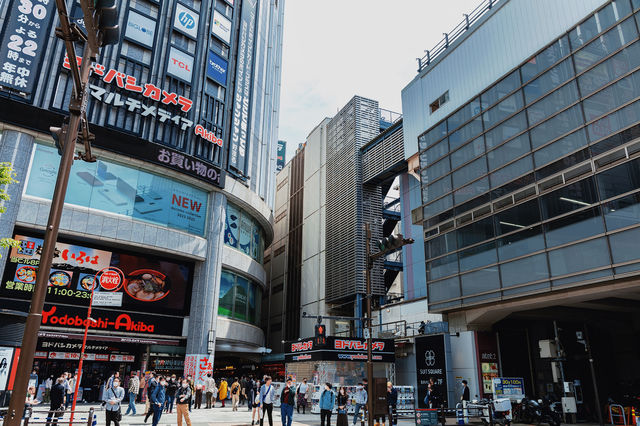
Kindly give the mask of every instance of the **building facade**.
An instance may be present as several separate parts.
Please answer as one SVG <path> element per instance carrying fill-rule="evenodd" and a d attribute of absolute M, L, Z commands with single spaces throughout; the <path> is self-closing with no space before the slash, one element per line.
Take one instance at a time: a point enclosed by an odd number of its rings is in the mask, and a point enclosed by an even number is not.
<path fill-rule="evenodd" d="M 90 78 L 87 118 L 95 139 L 92 148 L 98 162 L 74 161 L 50 281 L 36 363 L 42 374 L 71 370 L 93 277 L 97 277 L 100 303 L 93 311 L 99 325 L 90 330 L 89 369 L 101 375 L 112 370 L 154 369 L 158 371 L 199 374 L 210 369 L 213 358 L 217 375 L 254 368 L 264 350 L 264 334 L 260 326 L 262 300 L 266 285 L 264 250 L 273 238 L 271 211 L 274 191 L 284 1 L 252 0 L 169 1 L 141 0 L 118 3 L 121 42 L 102 49 Z M 0 161 L 12 162 L 18 182 L 9 187 L 11 198 L 1 219 L 2 237 L 15 236 L 22 244 L 2 256 L 3 279 L 0 288 L 0 307 L 19 313 L 28 309 L 60 157 L 48 128 L 62 125 L 72 88 L 69 62 L 62 42 L 53 36 L 57 20 L 55 2 L 41 3 L 26 12 L 20 1 L 7 1 L 0 15 L 3 30 L 0 117 Z M 68 1 L 71 20 L 82 26 L 82 14 L 78 2 Z M 28 49 L 15 41 L 25 36 L 34 41 Z"/>
<path fill-rule="evenodd" d="M 423 224 L 429 310 L 445 314 L 450 326 L 452 351 L 470 355 L 454 361 L 453 374 L 479 384 L 479 393 L 490 393 L 492 376 L 523 377 L 527 394 L 540 396 L 549 393 L 576 398 L 579 406 L 592 407 L 596 398 L 585 355 L 587 345 L 593 351 L 601 400 L 640 376 L 629 357 L 627 345 L 638 325 L 631 319 L 637 312 L 639 254 L 632 247 L 640 225 L 636 202 L 638 188 L 637 129 L 639 123 L 637 74 L 638 1 L 592 1 L 536 2 L 505 0 L 493 4 L 468 30 L 453 40 L 447 39 L 447 50 L 420 63 L 419 74 L 402 92 L 407 157 L 418 151 L 423 206 L 416 222 Z M 545 356 L 544 346 L 550 341 L 555 350 Z"/>

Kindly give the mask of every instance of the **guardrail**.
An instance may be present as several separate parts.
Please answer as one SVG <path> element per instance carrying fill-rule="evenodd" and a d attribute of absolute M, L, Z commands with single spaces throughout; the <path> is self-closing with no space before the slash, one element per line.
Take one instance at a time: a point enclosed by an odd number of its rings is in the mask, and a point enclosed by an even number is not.
<path fill-rule="evenodd" d="M 67 415 L 73 412 L 64 410 L 56 411 L 47 410 L 37 411 L 30 407 L 26 407 L 21 418 L 23 426 L 32 425 L 44 425 L 48 424 L 67 425 L 71 424 L 70 419 Z M 78 425 L 97 426 L 97 416 L 94 408 L 91 408 L 87 411 L 79 410 L 73 411 L 74 416 L 74 420 L 73 424 Z M 0 408 L 0 421 L 4 419 L 4 417 L 8 415 L 8 407 Z"/>

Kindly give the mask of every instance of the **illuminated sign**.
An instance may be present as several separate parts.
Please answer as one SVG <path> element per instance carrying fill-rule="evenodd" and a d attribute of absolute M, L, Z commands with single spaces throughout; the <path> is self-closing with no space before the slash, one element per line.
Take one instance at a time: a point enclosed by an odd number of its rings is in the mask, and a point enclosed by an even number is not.
<path fill-rule="evenodd" d="M 175 29 L 184 34 L 196 40 L 198 33 L 198 29 L 199 15 L 194 11 L 190 9 L 179 3 L 176 3 L 176 9 L 174 17 L 174 21 L 173 25 Z"/>
<path fill-rule="evenodd" d="M 285 357 L 285 362 L 312 361 L 356 361 L 358 362 L 367 360 L 367 342 L 365 339 L 351 338 L 346 339 L 333 336 L 326 336 L 326 345 L 322 347 L 314 346 L 314 339 L 309 338 L 301 341 L 293 341 L 287 343 Z M 395 347 L 393 339 L 372 339 L 372 360 L 376 362 L 395 362 Z"/>

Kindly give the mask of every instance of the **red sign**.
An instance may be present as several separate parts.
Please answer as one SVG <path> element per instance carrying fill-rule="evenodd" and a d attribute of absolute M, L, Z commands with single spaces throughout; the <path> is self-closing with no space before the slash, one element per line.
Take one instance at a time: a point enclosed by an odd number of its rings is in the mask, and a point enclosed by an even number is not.
<path fill-rule="evenodd" d="M 98 273 L 100 286 L 107 291 L 115 291 L 119 289 L 123 283 L 124 273 L 117 268 L 111 267 L 103 270 Z"/>
<path fill-rule="evenodd" d="M 155 324 L 150 324 L 143 321 L 136 321 L 130 315 L 125 313 L 121 313 L 114 319 L 111 317 L 94 316 L 94 322 L 90 322 L 87 318 L 83 318 L 78 315 L 73 316 L 67 314 L 63 315 L 57 314 L 57 306 L 53 306 L 48 310 L 43 310 L 42 315 L 42 325 L 74 327 L 85 327 L 87 322 L 90 328 L 127 332 L 154 333 L 155 329 Z"/>
<path fill-rule="evenodd" d="M 336 339 L 334 342 L 334 348 L 340 350 L 367 350 L 367 343 L 359 340 L 346 340 Z M 374 341 L 372 344 L 372 351 L 383 351 L 385 346 L 385 342 L 381 341 Z"/>
<path fill-rule="evenodd" d="M 291 352 L 297 352 L 311 350 L 313 347 L 313 341 L 308 341 L 304 342 L 296 342 L 291 344 Z"/>

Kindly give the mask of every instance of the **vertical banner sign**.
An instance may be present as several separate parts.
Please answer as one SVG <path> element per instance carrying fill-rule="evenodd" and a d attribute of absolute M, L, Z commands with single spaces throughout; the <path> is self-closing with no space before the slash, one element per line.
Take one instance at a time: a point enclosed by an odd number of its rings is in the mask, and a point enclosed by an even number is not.
<path fill-rule="evenodd" d="M 213 358 L 208 354 L 188 354 L 185 356 L 184 371 L 184 377 L 192 376 L 195 385 L 204 385 L 208 374 L 213 374 Z"/>
<path fill-rule="evenodd" d="M 242 173 L 246 172 L 245 167 L 246 150 L 248 138 L 250 111 L 250 100 L 252 88 L 253 66 L 253 57 L 255 38 L 256 20 L 258 0 L 245 0 L 242 4 L 242 8 L 239 32 L 237 65 L 231 134 L 231 140 L 229 156 L 229 165 Z"/>
<path fill-rule="evenodd" d="M 447 392 L 446 361 L 444 335 L 433 335 L 431 336 L 419 337 L 415 338 L 416 362 L 417 383 L 418 389 L 418 399 L 417 403 L 419 408 L 429 408 L 425 402 L 425 398 L 427 395 L 430 377 L 434 379 L 435 389 L 431 389 L 440 397 L 440 402 L 447 406 Z"/>
<path fill-rule="evenodd" d="M 15 0 L 10 3 L 10 9 L 5 20 L 0 48 L 0 87 L 13 89 L 26 94 L 31 94 L 38 77 L 38 71 L 45 49 L 50 24 L 53 18 L 55 7 L 55 0 Z"/>
<path fill-rule="evenodd" d="M 13 347 L 0 347 L 0 391 L 6 391 L 12 364 L 13 356 Z"/>
<path fill-rule="evenodd" d="M 282 170 L 285 164 L 286 150 L 286 141 L 279 140 L 277 144 L 277 154 L 276 171 L 278 171 Z"/>
<path fill-rule="evenodd" d="M 493 392 L 492 387 L 492 380 L 499 377 L 499 366 L 498 347 L 495 334 L 484 332 L 476 332 L 477 358 L 478 370 L 481 375 L 481 384 L 480 388 L 483 398 L 491 398 Z"/>

